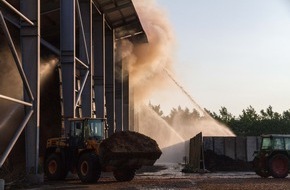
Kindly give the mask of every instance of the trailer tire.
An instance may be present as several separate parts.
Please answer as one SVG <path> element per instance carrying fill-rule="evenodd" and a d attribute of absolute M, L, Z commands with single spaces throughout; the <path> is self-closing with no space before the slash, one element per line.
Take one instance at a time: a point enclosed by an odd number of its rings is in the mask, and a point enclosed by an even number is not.
<path fill-rule="evenodd" d="M 113 173 L 114 176 L 116 180 L 122 182 L 129 181 L 133 180 L 133 179 L 135 175 L 135 170 L 115 170 Z"/>
<path fill-rule="evenodd" d="M 101 169 L 98 157 L 95 153 L 89 152 L 90 153 L 85 153 L 82 155 L 81 156 L 78 163 L 77 172 L 80 179 L 83 183 L 93 183 L 98 181 L 100 177 L 101 173 Z"/>
<path fill-rule="evenodd" d="M 45 174 L 49 180 L 62 180 L 66 178 L 68 171 L 65 167 L 65 165 L 62 159 L 60 154 L 55 153 L 51 153 L 47 158 L 45 162 L 44 169 Z"/>
<path fill-rule="evenodd" d="M 270 171 L 271 175 L 275 178 L 285 178 L 288 174 L 288 157 L 286 155 L 282 154 L 276 154 L 270 159 L 269 166 Z"/>

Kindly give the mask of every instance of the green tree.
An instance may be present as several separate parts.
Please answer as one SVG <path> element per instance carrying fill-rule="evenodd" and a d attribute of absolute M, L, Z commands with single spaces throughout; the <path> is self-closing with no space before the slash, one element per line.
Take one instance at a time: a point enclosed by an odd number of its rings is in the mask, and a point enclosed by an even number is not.
<path fill-rule="evenodd" d="M 258 114 L 256 111 L 251 105 L 244 110 L 242 110 L 242 114 L 237 117 L 233 116 L 227 109 L 226 107 L 221 107 L 218 114 L 209 110 L 205 109 L 205 112 L 213 118 L 225 124 L 238 136 L 258 136 L 262 134 L 280 133 L 281 134 L 290 134 L 290 109 L 285 111 L 281 115 L 273 110 L 272 106 L 270 106 L 264 110 L 262 109 Z M 197 110 L 193 109 L 192 112 L 187 108 L 183 109 L 179 106 L 178 108 L 173 108 L 168 116 L 163 116 L 163 112 L 161 110 L 160 105 L 156 106 L 151 105 L 152 109 L 154 110 L 161 116 L 171 125 L 173 120 L 176 116 L 181 117 L 184 122 L 193 120 L 202 119 L 203 117 Z"/>
<path fill-rule="evenodd" d="M 242 110 L 242 114 L 239 117 L 240 120 L 245 121 L 254 122 L 259 120 L 260 118 L 256 111 L 255 110 L 252 106 L 249 106 L 246 110 Z"/>
<path fill-rule="evenodd" d="M 161 110 L 161 106 L 159 105 L 152 105 L 150 101 L 149 103 L 149 107 L 155 111 L 158 115 L 162 117 L 163 115 L 163 111 Z"/>
<path fill-rule="evenodd" d="M 232 119 L 233 121 L 234 117 L 231 113 L 229 113 L 226 107 L 221 107 L 220 111 L 219 109 L 220 115 L 220 120 L 225 123 L 228 124 Z"/>
<path fill-rule="evenodd" d="M 273 111 L 273 110 L 272 106 L 270 106 L 265 110 L 267 111 L 261 110 L 260 112 L 262 117 L 260 118 L 263 119 L 271 119 L 269 120 L 274 119 L 278 120 L 281 119 L 281 115 L 278 113 Z"/>

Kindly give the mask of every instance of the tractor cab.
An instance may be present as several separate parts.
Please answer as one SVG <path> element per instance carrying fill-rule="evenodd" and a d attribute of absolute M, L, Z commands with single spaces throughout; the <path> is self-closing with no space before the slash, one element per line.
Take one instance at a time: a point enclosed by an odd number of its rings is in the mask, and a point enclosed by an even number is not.
<path fill-rule="evenodd" d="M 260 150 L 256 151 L 255 151 L 254 155 L 255 157 L 253 161 L 253 167 L 256 174 L 262 177 L 267 177 L 271 176 L 275 178 L 285 178 L 288 174 L 290 171 L 290 135 L 280 134 L 270 134 L 268 135 L 262 135 L 261 138 L 261 143 Z"/>
<path fill-rule="evenodd" d="M 103 140 L 106 136 L 107 127 L 106 126 L 106 121 L 105 119 L 87 118 L 77 118 L 73 119 L 68 120 L 70 121 L 69 142 L 71 147 L 75 147 L 80 148 L 85 146 L 85 142 L 88 140 L 95 140 L 99 141 Z"/>

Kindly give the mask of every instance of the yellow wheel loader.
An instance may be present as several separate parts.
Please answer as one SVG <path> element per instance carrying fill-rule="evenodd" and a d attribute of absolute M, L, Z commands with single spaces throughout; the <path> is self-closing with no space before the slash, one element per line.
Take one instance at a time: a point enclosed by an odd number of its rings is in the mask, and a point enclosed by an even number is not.
<path fill-rule="evenodd" d="M 106 119 L 87 118 L 69 119 L 70 125 L 69 132 L 66 137 L 61 137 L 48 139 L 45 156 L 44 169 L 46 177 L 50 180 L 60 180 L 65 179 L 69 171 L 77 174 L 81 181 L 85 183 L 90 183 L 97 182 L 100 177 L 102 171 L 107 172 L 112 172 L 117 181 L 129 181 L 133 179 L 135 175 L 135 171 L 145 165 L 153 165 L 162 153 L 157 144 L 156 141 L 140 133 L 129 131 L 116 132 L 111 137 L 106 138 Z"/>

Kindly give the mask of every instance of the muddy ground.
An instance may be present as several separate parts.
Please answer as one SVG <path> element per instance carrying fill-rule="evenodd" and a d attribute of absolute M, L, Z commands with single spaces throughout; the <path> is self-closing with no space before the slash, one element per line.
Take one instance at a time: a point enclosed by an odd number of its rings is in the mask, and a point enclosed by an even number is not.
<path fill-rule="evenodd" d="M 112 190 L 154 190 L 176 190 L 180 189 L 205 190 L 274 190 L 290 190 L 290 177 L 283 179 L 275 179 L 270 177 L 266 179 L 258 177 L 252 172 L 215 172 L 203 173 L 185 174 L 181 172 L 182 166 L 175 164 L 162 164 L 149 168 L 144 168 L 138 171 L 134 179 L 130 182 L 117 182 L 114 178 L 111 173 L 103 173 L 98 183 L 92 184 L 82 184 L 75 175 L 71 175 L 64 181 L 50 181 L 44 180 L 43 184 L 39 185 L 31 185 L 24 181 L 7 184 L 6 189 L 14 189 L 47 190 L 62 189 L 67 190 L 80 189 L 89 190 L 93 189 Z"/>

